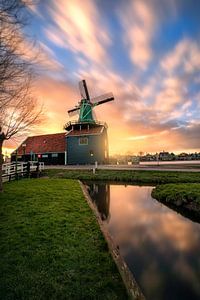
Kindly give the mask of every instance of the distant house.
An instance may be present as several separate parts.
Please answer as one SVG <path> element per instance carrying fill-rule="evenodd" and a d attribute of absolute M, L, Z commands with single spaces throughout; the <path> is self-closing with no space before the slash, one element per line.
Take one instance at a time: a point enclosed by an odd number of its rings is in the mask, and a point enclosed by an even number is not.
<path fill-rule="evenodd" d="M 181 160 L 187 160 L 189 156 L 188 154 L 183 152 L 184 153 L 180 153 L 178 156 L 178 159 Z"/>
<path fill-rule="evenodd" d="M 23 161 L 36 160 L 44 162 L 46 164 L 59 164 L 63 165 L 66 164 L 66 134 L 65 132 L 63 133 L 49 134 L 29 137 L 25 140 L 23 142 L 16 150 L 16 151 L 11 154 L 11 160 L 14 161 L 16 160 L 16 155 L 18 161 Z"/>
<path fill-rule="evenodd" d="M 166 161 L 170 160 L 170 153 L 168 152 L 162 151 L 164 152 L 160 152 L 159 155 L 159 160 Z"/>

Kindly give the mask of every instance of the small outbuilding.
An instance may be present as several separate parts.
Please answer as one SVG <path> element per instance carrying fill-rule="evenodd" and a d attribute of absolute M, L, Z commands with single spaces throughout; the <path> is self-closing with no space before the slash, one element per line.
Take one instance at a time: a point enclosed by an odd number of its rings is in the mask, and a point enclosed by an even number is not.
<path fill-rule="evenodd" d="M 11 155 L 11 161 L 27 161 L 36 160 L 44 162 L 46 164 L 57 164 L 62 165 L 66 164 L 66 132 L 63 133 L 49 134 L 29 137 L 25 140 L 23 142 Z"/>

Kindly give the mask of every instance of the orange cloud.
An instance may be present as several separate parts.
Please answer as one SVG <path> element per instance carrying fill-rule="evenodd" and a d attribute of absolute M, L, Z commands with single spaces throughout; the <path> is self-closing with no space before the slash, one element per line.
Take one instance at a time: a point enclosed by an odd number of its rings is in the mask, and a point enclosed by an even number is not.
<path fill-rule="evenodd" d="M 157 94 L 156 98 L 155 107 L 156 107 L 163 113 L 167 113 L 165 112 L 172 113 L 177 104 L 181 102 L 183 99 L 182 87 L 182 83 L 180 79 L 178 78 L 168 78 L 163 81 L 163 86 L 164 84 L 163 90 Z"/>
<path fill-rule="evenodd" d="M 68 118 L 67 110 L 75 105 L 77 98 L 79 97 L 77 89 L 73 85 L 68 82 L 64 82 L 54 79 L 47 77 L 43 77 L 38 80 L 36 86 L 36 93 L 40 103 L 44 105 L 44 113 L 46 118 L 45 122 L 40 129 L 41 133 L 54 133 L 63 131 L 63 125 L 67 122 Z"/>

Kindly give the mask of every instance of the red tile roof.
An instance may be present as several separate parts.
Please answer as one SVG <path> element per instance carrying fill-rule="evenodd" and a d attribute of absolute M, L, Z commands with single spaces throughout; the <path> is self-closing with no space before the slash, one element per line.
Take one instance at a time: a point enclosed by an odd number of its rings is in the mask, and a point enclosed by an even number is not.
<path fill-rule="evenodd" d="M 103 131 L 104 127 L 105 126 L 100 126 L 96 127 L 92 127 L 88 129 L 82 129 L 80 130 L 76 129 L 72 130 L 68 133 L 67 134 L 66 136 L 75 136 L 86 135 L 97 134 L 97 135 L 101 133 Z"/>
<path fill-rule="evenodd" d="M 29 154 L 32 152 L 37 154 L 40 153 L 49 153 L 49 152 L 53 153 L 57 153 L 66 151 L 66 144 L 65 137 L 66 133 L 62 133 L 51 134 L 36 136 L 28 137 L 18 148 L 18 155 Z"/>

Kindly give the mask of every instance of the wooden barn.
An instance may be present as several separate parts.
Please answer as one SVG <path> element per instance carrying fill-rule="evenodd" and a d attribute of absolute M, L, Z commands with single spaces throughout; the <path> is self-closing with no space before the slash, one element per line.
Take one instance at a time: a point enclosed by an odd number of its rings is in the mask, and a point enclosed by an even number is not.
<path fill-rule="evenodd" d="M 16 151 L 12 153 L 11 157 L 11 161 L 16 161 L 16 154 L 17 156 L 17 160 L 20 161 L 33 161 L 37 160 L 45 163 L 46 164 L 57 164 L 62 165 L 66 164 L 66 137 L 65 139 L 66 134 L 65 132 L 61 133 L 42 135 L 29 137 L 25 140 L 23 142 L 16 150 Z"/>

